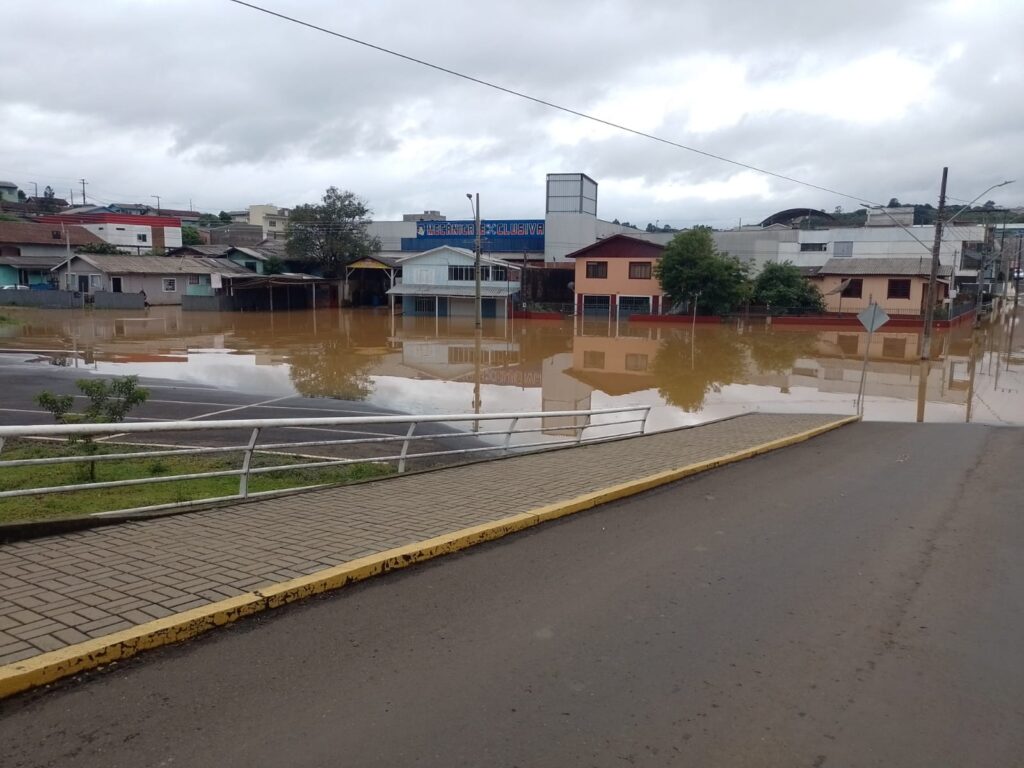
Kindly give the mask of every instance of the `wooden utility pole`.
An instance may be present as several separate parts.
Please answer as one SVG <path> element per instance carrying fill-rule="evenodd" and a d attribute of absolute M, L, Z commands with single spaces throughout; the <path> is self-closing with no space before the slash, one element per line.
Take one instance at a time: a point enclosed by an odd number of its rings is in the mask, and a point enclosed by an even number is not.
<path fill-rule="evenodd" d="M 87 183 L 85 179 L 83 177 L 79 180 L 82 186 L 82 206 L 86 205 L 86 197 L 85 188 Z"/>
<path fill-rule="evenodd" d="M 945 208 L 948 167 L 944 167 L 942 173 L 938 210 L 936 219 L 935 232 L 929 281 L 927 289 L 924 322 L 920 355 L 921 360 L 929 360 L 936 299 L 938 271 L 940 262 L 940 252 Z"/>
<path fill-rule="evenodd" d="M 475 271 L 475 329 L 479 335 L 482 325 L 482 307 L 481 284 L 481 223 L 479 193 L 476 193 L 474 210 L 475 214 Z"/>

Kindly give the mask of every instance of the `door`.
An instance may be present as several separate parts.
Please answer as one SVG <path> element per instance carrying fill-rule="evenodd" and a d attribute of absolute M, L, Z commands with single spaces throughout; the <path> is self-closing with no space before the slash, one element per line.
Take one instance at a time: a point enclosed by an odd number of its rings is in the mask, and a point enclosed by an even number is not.
<path fill-rule="evenodd" d="M 583 314 L 586 316 L 602 316 L 607 317 L 610 312 L 610 296 L 606 295 L 584 295 L 583 300 Z"/>
<path fill-rule="evenodd" d="M 111 277 L 111 288 L 112 292 L 117 293 L 122 293 L 122 277 Z"/>
<path fill-rule="evenodd" d="M 651 301 L 649 296 L 619 296 L 618 310 L 620 318 L 626 318 L 634 314 L 651 314 Z"/>
<path fill-rule="evenodd" d="M 89 275 L 77 275 L 78 287 L 78 291 L 82 293 L 89 293 Z"/>

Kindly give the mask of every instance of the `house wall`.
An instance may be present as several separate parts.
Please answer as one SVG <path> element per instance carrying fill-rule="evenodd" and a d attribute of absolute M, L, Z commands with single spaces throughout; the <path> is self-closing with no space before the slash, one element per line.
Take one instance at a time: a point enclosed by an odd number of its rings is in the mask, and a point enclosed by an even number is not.
<path fill-rule="evenodd" d="M 264 263 L 259 260 L 253 259 L 236 254 L 228 255 L 228 259 L 232 262 L 244 268 L 251 269 L 258 274 L 264 274 Z"/>
<path fill-rule="evenodd" d="M 82 226 L 105 241 L 127 252 L 136 253 L 145 253 L 156 247 L 169 248 L 182 247 L 181 227 L 154 227 L 144 223 L 136 224 L 105 222 L 103 223 L 83 223 Z"/>
<path fill-rule="evenodd" d="M 0 265 L 0 286 L 18 284 L 19 280 L 19 269 L 6 265 Z"/>
<path fill-rule="evenodd" d="M 861 298 L 842 297 L 837 293 L 829 295 L 829 291 L 834 289 L 850 276 L 838 276 L 828 275 L 816 277 L 813 281 L 824 296 L 827 312 L 837 312 L 841 308 L 843 312 L 857 312 L 868 307 L 872 299 L 881 307 L 887 311 L 891 310 L 904 314 L 919 314 L 922 308 L 924 296 L 927 289 L 927 278 L 917 276 L 913 277 L 895 276 L 891 279 L 911 279 L 910 299 L 888 299 L 888 282 L 890 278 L 886 276 L 861 276 L 862 284 Z"/>
<path fill-rule="evenodd" d="M 151 305 L 177 305 L 182 303 L 182 296 L 192 292 L 196 295 L 212 295 L 213 291 L 209 284 L 209 275 L 199 275 L 200 285 L 190 285 L 190 276 L 186 274 L 161 275 L 155 274 L 108 274 L 100 272 L 83 260 L 73 259 L 69 266 L 64 266 L 56 273 L 59 279 L 59 287 L 74 291 L 78 291 L 78 275 L 90 274 L 90 288 L 88 293 L 103 291 L 113 292 L 113 277 L 121 277 L 121 293 L 136 293 L 145 292 L 147 302 Z M 165 277 L 174 279 L 174 290 L 165 292 L 163 281 Z"/>

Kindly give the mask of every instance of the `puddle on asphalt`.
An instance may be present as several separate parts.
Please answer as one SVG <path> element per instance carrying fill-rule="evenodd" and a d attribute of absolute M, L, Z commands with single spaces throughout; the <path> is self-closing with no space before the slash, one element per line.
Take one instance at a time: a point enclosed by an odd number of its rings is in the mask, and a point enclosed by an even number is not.
<path fill-rule="evenodd" d="M 478 345 L 471 319 L 392 317 L 386 309 L 323 310 L 286 313 L 188 313 L 176 307 L 155 307 L 139 313 L 26 310 L 18 313 L 21 325 L 5 325 L 0 347 L 6 350 L 32 350 L 35 361 L 117 375 L 134 374 L 276 397 L 296 394 L 354 400 L 402 412 L 451 413 L 584 409 L 651 403 L 650 430 L 695 423 L 747 411 L 854 413 L 864 357 L 868 351 L 864 418 L 1024 425 L 1024 333 L 1008 316 L 978 332 L 967 326 L 935 333 L 931 364 L 919 362 L 920 333 L 901 329 L 874 333 L 868 350 L 868 335 L 853 328 L 767 327 L 761 322 L 714 325 L 618 323 L 599 319 L 550 321 L 486 319 Z"/>

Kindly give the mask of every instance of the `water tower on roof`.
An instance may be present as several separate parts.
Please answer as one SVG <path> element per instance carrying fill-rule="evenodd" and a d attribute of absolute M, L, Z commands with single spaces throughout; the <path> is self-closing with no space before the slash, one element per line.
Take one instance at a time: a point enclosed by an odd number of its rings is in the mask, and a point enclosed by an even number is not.
<path fill-rule="evenodd" d="M 567 254 L 594 242 L 597 237 L 597 182 L 582 173 L 553 173 L 547 175 L 546 184 L 545 228 L 545 263 L 564 262 Z"/>

